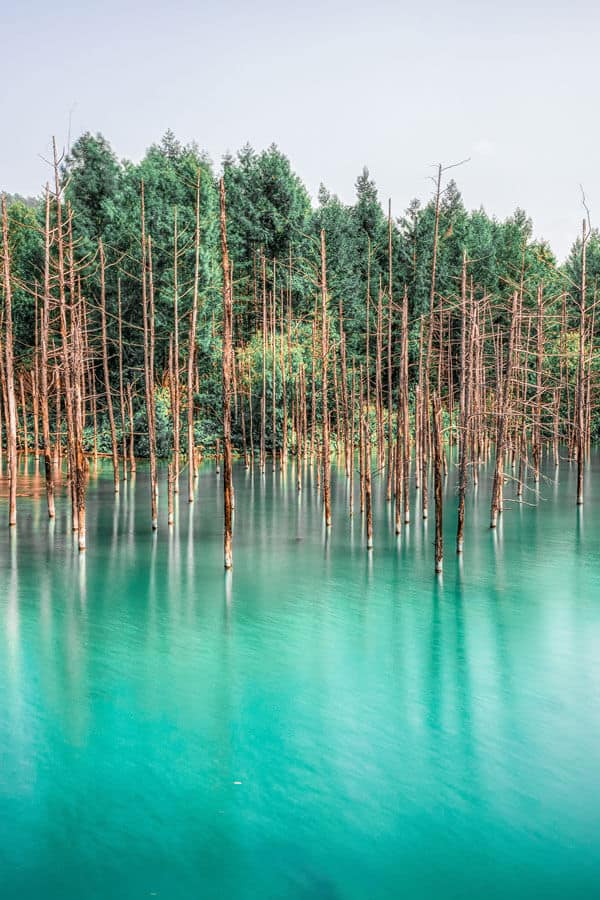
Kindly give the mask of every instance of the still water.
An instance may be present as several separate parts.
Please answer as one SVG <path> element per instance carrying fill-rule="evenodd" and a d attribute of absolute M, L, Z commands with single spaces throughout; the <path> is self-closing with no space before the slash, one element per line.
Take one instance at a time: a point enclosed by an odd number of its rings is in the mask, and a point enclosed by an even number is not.
<path fill-rule="evenodd" d="M 375 552 L 365 553 L 359 516 L 347 518 L 344 476 L 334 479 L 334 526 L 327 540 L 310 475 L 299 500 L 292 471 L 261 474 L 236 467 L 235 567 L 230 578 L 222 570 L 222 484 L 208 463 L 201 471 L 195 505 L 180 495 L 176 528 L 150 534 L 148 475 L 142 470 L 114 503 L 109 469 L 91 476 L 88 505 L 88 552 L 80 558 L 70 533 L 64 496 L 53 526 L 46 519 L 43 490 L 31 460 L 22 480 L 17 534 L 0 529 L 0 891 L 3 900 L 133 900 L 137 898 L 410 898 L 592 898 L 600 891 L 600 462 L 595 459 L 583 511 L 575 507 L 575 472 L 564 462 L 558 482 L 552 466 L 537 493 L 506 509 L 496 534 L 488 529 L 488 479 L 468 496 L 464 561 L 454 557 L 455 487 L 452 474 L 446 483 L 446 557 L 443 581 L 433 577 L 433 523 L 415 519 L 398 540 L 380 482 L 375 487 Z"/>

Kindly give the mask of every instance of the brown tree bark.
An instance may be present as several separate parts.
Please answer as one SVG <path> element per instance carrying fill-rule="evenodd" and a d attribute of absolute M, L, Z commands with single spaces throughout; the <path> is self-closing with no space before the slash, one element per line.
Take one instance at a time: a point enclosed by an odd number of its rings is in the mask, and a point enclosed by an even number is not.
<path fill-rule="evenodd" d="M 504 460 L 506 448 L 506 442 L 510 399 L 512 384 L 519 301 L 519 294 L 515 291 L 513 295 L 513 299 L 508 342 L 506 366 L 497 416 L 497 427 L 495 464 L 492 491 L 490 528 L 496 528 L 498 516 L 502 511 L 503 503 Z"/>
<path fill-rule="evenodd" d="M 587 269 L 587 243 L 589 236 L 585 219 L 582 228 L 581 259 L 580 321 L 579 336 L 578 370 L 576 403 L 577 417 L 576 440 L 577 476 L 577 506 L 583 505 L 584 499 L 585 436 L 585 349 L 586 315 Z"/>
<path fill-rule="evenodd" d="M 196 190 L 194 255 L 194 274 L 191 312 L 190 317 L 188 351 L 187 382 L 187 409 L 188 453 L 188 500 L 191 504 L 194 500 L 194 484 L 196 473 L 195 438 L 194 433 L 194 379 L 198 306 L 200 255 L 200 171 L 198 171 Z"/>
<path fill-rule="evenodd" d="M 8 523 L 10 527 L 15 526 L 17 521 L 17 508 L 16 504 L 17 486 L 17 420 L 14 375 L 12 303 L 12 286 L 11 265 L 6 198 L 3 193 L 2 200 L 3 273 L 5 334 L 4 345 L 4 377 L 6 388 L 7 412 L 6 420 L 7 448 L 9 479 Z"/>
<path fill-rule="evenodd" d="M 146 235 L 145 219 L 144 183 L 142 180 L 141 189 L 141 211 L 142 271 L 142 303 L 144 346 L 144 376 L 150 470 L 151 516 L 151 525 L 153 531 L 158 529 L 158 489 L 156 447 L 155 414 L 154 351 L 154 302 L 152 258 L 150 237 Z"/>
<path fill-rule="evenodd" d="M 223 275 L 223 355 L 222 362 L 223 400 L 223 471 L 224 509 L 224 569 L 231 569 L 233 564 L 232 535 L 233 482 L 232 477 L 231 405 L 231 389 L 234 363 L 232 333 L 233 310 L 231 282 L 227 237 L 226 202 L 224 180 L 220 179 L 220 223 Z"/>
<path fill-rule="evenodd" d="M 116 428 L 110 380 L 108 349 L 106 301 L 105 260 L 103 243 L 100 239 L 99 244 L 100 278 L 100 303 L 103 368 L 106 402 L 109 421 L 111 440 L 111 451 L 113 467 L 113 475 L 114 493 L 119 494 L 120 472 Z"/>
<path fill-rule="evenodd" d="M 473 320 L 473 311 L 474 299 L 471 291 L 471 315 L 469 321 L 467 317 L 466 294 L 466 277 L 463 282 L 461 302 L 461 353 L 459 457 L 457 535 L 456 544 L 456 550 L 459 555 L 463 551 L 464 537 L 465 500 L 467 484 L 467 473 L 471 426 L 471 409 L 473 346 L 474 327 Z"/>
<path fill-rule="evenodd" d="M 441 574 L 443 567 L 443 458 L 442 414 L 439 394 L 435 392 L 433 396 L 433 426 L 434 476 L 435 522 L 435 573 Z"/>
<path fill-rule="evenodd" d="M 321 228 L 320 239 L 321 271 L 320 285 L 321 289 L 321 307 L 322 319 L 321 323 L 322 339 L 322 453 L 323 479 L 323 497 L 325 520 L 325 524 L 328 529 L 332 525 L 331 509 L 331 479 L 329 433 L 328 380 L 328 307 L 327 274 L 325 231 Z"/>
<path fill-rule="evenodd" d="M 44 259 L 44 281 L 40 328 L 40 396 L 46 492 L 48 513 L 50 519 L 55 518 L 55 507 L 53 467 L 49 415 L 48 350 L 48 342 L 50 315 L 50 243 L 51 239 L 50 230 L 50 191 L 46 185 L 45 204 Z"/>
<path fill-rule="evenodd" d="M 127 415 L 124 382 L 123 357 L 122 309 L 121 298 L 121 281 L 118 277 L 117 290 L 118 324 L 118 343 L 119 349 L 118 353 L 119 363 L 119 403 L 121 426 L 122 459 L 123 463 L 123 481 L 126 482 L 128 478 L 128 459 L 126 419 Z"/>

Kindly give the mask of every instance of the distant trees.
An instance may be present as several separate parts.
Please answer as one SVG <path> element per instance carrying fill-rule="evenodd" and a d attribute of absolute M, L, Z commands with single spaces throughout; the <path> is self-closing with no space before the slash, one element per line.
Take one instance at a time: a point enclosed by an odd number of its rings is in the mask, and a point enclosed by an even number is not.
<path fill-rule="evenodd" d="M 72 147 L 64 162 L 62 171 L 66 201 L 70 204 L 74 214 L 75 235 L 86 240 L 87 245 L 96 246 L 99 239 L 107 237 L 107 230 L 116 213 L 117 196 L 119 189 L 120 165 L 110 145 L 101 134 L 93 135 L 88 132 L 81 135 Z"/>
<path fill-rule="evenodd" d="M 112 456 L 115 495 L 123 479 L 136 471 L 136 454 L 150 458 L 150 527 L 161 527 L 159 458 L 169 458 L 166 521 L 173 526 L 181 476 L 186 478 L 188 501 L 196 499 L 198 461 L 207 450 L 223 461 L 225 567 L 233 565 L 234 498 L 232 459 L 236 449 L 249 470 L 257 457 L 261 474 L 295 460 L 297 490 L 314 483 L 321 498 L 326 529 L 334 527 L 336 494 L 331 485 L 331 462 L 337 460 L 347 479 L 348 514 L 363 513 L 366 548 L 375 547 L 372 495 L 381 475 L 397 535 L 415 514 L 427 519 L 431 495 L 435 514 L 435 569 L 443 571 L 444 478 L 454 459 L 458 465 L 457 553 L 464 552 L 467 487 L 477 484 L 482 463 L 492 459 L 490 525 L 496 527 L 508 499 L 522 500 L 528 477 L 538 491 L 544 458 L 559 466 L 562 454 L 577 462 L 577 503 L 583 503 L 590 444 L 600 433 L 597 303 L 600 268 L 600 236 L 586 220 L 566 263 L 560 267 L 547 244 L 533 240 L 531 220 L 519 209 L 504 222 L 465 207 L 456 184 L 439 165 L 429 202 L 412 201 L 400 217 L 383 208 L 374 181 L 365 167 L 357 178 L 355 202 L 347 204 L 321 186 L 315 207 L 287 158 L 274 145 L 258 153 L 248 146 L 224 160 L 220 179 L 207 155 L 167 133 L 137 164 L 119 161 L 103 135 L 83 134 L 64 158 L 56 150 L 44 199 L 35 203 L 3 197 L 0 248 L 0 465 L 6 452 L 9 489 L 8 522 L 16 524 L 18 453 L 43 456 L 49 518 L 55 517 L 57 486 L 66 477 L 73 530 L 85 550 L 88 457 Z M 445 451 L 456 444 L 456 458 Z"/>
<path fill-rule="evenodd" d="M 231 430 L 232 444 L 286 454 L 295 428 L 302 433 L 302 451 L 314 456 L 318 449 L 317 432 L 324 428 L 333 445 L 367 433 L 378 442 L 380 463 L 392 464 L 396 445 L 407 455 L 408 416 L 415 412 L 415 393 L 421 391 L 417 436 L 431 452 L 429 387 L 438 393 L 442 420 L 456 429 L 463 413 L 458 394 L 464 345 L 464 306 L 477 311 L 480 336 L 472 348 L 470 406 L 485 403 L 484 392 L 502 384 L 503 369 L 492 360 L 505 359 L 515 290 L 519 298 L 517 316 L 522 333 L 514 348 L 514 368 L 524 374 L 514 389 L 527 409 L 535 409 L 536 435 L 559 421 L 564 435 L 575 448 L 576 412 L 585 401 L 584 427 L 591 440 L 600 425 L 594 401 L 597 368 L 595 307 L 600 266 L 600 237 L 587 230 L 583 325 L 581 316 L 582 250 L 580 237 L 564 266 L 559 267 L 548 245 L 533 240 L 531 222 L 521 209 L 502 222 L 482 210 L 467 211 L 455 181 L 441 181 L 438 201 L 412 201 L 403 213 L 389 219 L 367 168 L 357 176 L 355 202 L 346 204 L 322 186 L 315 205 L 284 154 L 274 145 L 258 153 L 248 146 L 223 160 L 234 355 Z M 223 277 L 217 172 L 205 154 L 167 132 L 137 164 L 119 160 L 103 135 L 83 134 L 60 163 L 60 242 L 56 233 L 59 205 L 53 200 L 47 224 L 45 202 L 6 197 L 6 231 L 10 262 L 12 329 L 16 386 L 22 376 L 25 401 L 40 380 L 41 318 L 46 296 L 48 390 L 57 391 L 53 368 L 62 346 L 56 337 L 57 249 L 73 252 L 66 300 L 86 318 L 80 324 L 85 333 L 84 443 L 117 457 L 116 446 L 147 455 L 151 447 L 146 390 L 149 346 L 143 335 L 142 289 L 152 290 L 155 438 L 158 455 L 211 447 L 221 430 L 221 356 L 223 333 Z M 338 429 L 323 422 L 323 406 L 333 422 L 349 408 L 353 386 L 358 399 L 362 366 L 365 415 Z M 538 342 L 538 289 L 543 289 L 543 334 Z M 322 302 L 322 255 L 327 256 L 327 303 Z M 391 434 L 390 417 L 402 416 L 399 434 Z M 425 363 L 431 370 L 431 384 L 418 382 Z M 185 439 L 188 412 L 193 433 L 191 442 Z M 476 385 L 483 366 L 484 386 Z M 327 386 L 326 404 L 318 393 Z M 388 471 L 388 493 L 395 483 Z"/>

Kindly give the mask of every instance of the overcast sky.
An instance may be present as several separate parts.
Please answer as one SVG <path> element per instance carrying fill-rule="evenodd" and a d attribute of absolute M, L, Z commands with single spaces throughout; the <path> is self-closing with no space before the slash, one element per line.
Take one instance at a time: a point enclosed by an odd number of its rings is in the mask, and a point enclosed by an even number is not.
<path fill-rule="evenodd" d="M 38 194 L 49 173 L 41 157 L 48 153 L 52 134 L 64 145 L 82 131 L 102 131 L 119 156 L 135 160 L 170 127 L 181 141 L 196 140 L 218 164 L 223 153 L 249 142 L 258 150 L 275 141 L 286 154 L 314 197 L 321 181 L 345 201 L 352 201 L 355 177 L 366 163 L 378 185 L 383 203 L 390 197 L 399 215 L 413 196 L 427 197 L 432 163 L 472 159 L 454 174 L 469 208 L 481 206 L 502 218 L 521 205 L 534 219 L 536 234 L 549 240 L 561 258 L 568 250 L 582 219 L 579 183 L 584 184 L 594 224 L 600 222 L 600 180 L 598 155 L 600 8 L 595 2 L 436 0 L 429 2 L 329 0 L 290 3 L 285 0 L 174 0 L 170 3 L 135 0 L 71 0 L 0 0 L 1 113 L 0 188 L 26 194 Z"/>

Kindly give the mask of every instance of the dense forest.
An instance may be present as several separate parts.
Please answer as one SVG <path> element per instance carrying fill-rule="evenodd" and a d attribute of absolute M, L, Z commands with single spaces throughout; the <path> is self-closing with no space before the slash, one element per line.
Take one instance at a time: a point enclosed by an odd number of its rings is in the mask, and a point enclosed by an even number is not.
<path fill-rule="evenodd" d="M 504 222 L 465 207 L 449 166 L 434 169 L 428 202 L 412 201 L 403 213 L 381 199 L 366 167 L 357 177 L 355 202 L 349 206 L 321 186 L 317 205 L 276 146 L 259 153 L 248 146 L 222 160 L 222 177 L 197 146 L 183 146 L 169 132 L 136 164 L 119 160 L 102 135 L 83 134 L 65 155 L 56 150 L 48 166 L 48 189 L 35 201 L 4 195 L 2 242 L 2 442 L 10 470 L 9 522 L 16 521 L 16 458 L 24 452 L 44 457 L 50 517 L 62 457 L 72 493 L 74 527 L 85 547 L 85 480 L 90 457 L 112 456 L 116 493 L 142 456 L 150 458 L 152 526 L 159 526 L 157 461 L 168 461 L 168 518 L 173 522 L 173 497 L 185 472 L 187 497 L 193 502 L 196 471 L 201 455 L 223 456 L 225 488 L 231 488 L 231 453 L 237 453 L 247 466 L 278 467 L 295 458 L 299 491 L 305 465 L 317 465 L 327 526 L 331 524 L 329 485 L 331 459 L 335 456 L 350 482 L 350 514 L 356 502 L 367 518 L 367 546 L 374 544 L 369 515 L 372 476 L 385 479 L 388 499 L 395 502 L 397 529 L 410 518 L 411 489 L 420 497 L 418 514 L 427 516 L 430 472 L 437 514 L 441 523 L 441 481 L 450 463 L 459 466 L 457 550 L 461 551 L 465 490 L 478 476 L 479 463 L 494 456 L 491 525 L 495 527 L 510 466 L 519 497 L 527 480 L 539 482 L 542 454 L 575 460 L 579 467 L 578 503 L 583 502 L 584 459 L 600 428 L 597 411 L 598 361 L 595 314 L 600 242 L 582 202 L 583 224 L 567 260 L 559 265 L 548 244 L 534 240 L 530 218 L 520 209 Z"/>

